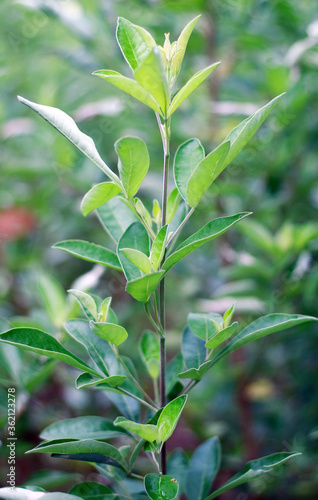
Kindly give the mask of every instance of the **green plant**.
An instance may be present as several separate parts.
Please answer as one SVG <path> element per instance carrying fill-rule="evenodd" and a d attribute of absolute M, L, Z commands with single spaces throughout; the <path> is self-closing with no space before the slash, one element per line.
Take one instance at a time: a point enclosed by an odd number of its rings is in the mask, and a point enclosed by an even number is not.
<path fill-rule="evenodd" d="M 142 387 L 131 359 L 121 354 L 120 347 L 128 337 L 126 329 L 118 323 L 116 315 L 111 306 L 111 297 L 103 298 L 77 290 L 70 290 L 81 306 L 87 319 L 66 321 L 65 328 L 72 338 L 86 347 L 91 362 L 78 358 L 51 335 L 35 328 L 14 328 L 0 335 L 1 341 L 69 364 L 82 372 L 76 380 L 76 388 L 94 387 L 108 392 L 122 414 L 113 422 L 101 417 L 81 417 L 58 422 L 45 429 L 40 436 L 45 440 L 29 453 L 50 453 L 56 456 L 94 463 L 101 474 L 110 480 L 110 487 L 95 483 L 85 483 L 75 486 L 65 498 L 93 498 L 96 494 L 108 498 L 145 498 L 145 493 L 154 500 L 178 498 L 184 492 L 188 500 L 209 500 L 230 489 L 268 472 L 299 453 L 282 452 L 249 462 L 244 469 L 218 489 L 210 493 L 212 483 L 220 468 L 221 452 L 219 438 L 213 437 L 195 449 L 189 465 L 182 451 L 167 464 L 166 442 L 175 429 L 190 392 L 217 362 L 244 345 L 264 336 L 317 318 L 293 314 L 272 314 L 261 317 L 238 332 L 238 323 L 233 321 L 234 305 L 223 315 L 190 313 L 182 338 L 181 353 L 174 365 L 181 368 L 166 370 L 165 276 L 179 262 L 197 248 L 219 236 L 250 214 L 246 212 L 214 219 L 176 247 L 176 241 L 206 191 L 251 138 L 281 97 L 277 97 L 234 128 L 220 145 L 206 155 L 199 139 L 189 139 L 177 149 L 174 160 L 174 175 L 175 187 L 169 194 L 168 185 L 172 115 L 182 103 L 216 67 L 218 63 L 198 72 L 176 93 L 175 86 L 190 35 L 199 17 L 186 26 L 177 41 L 171 44 L 168 34 L 163 47 L 158 47 L 148 31 L 122 18 L 118 20 L 117 41 L 134 75 L 134 80 L 110 70 L 101 70 L 93 73 L 137 99 L 155 111 L 163 143 L 163 176 L 162 201 L 154 200 L 151 212 L 136 195 L 148 171 L 150 162 L 147 147 L 138 137 L 123 137 L 114 144 L 118 158 L 118 175 L 108 167 L 99 155 L 92 139 L 80 131 L 73 120 L 60 110 L 31 102 L 20 97 L 20 101 L 35 111 L 58 130 L 99 167 L 111 179 L 93 187 L 84 197 L 81 207 L 84 217 L 95 209 L 103 225 L 114 241 L 116 252 L 87 241 L 69 240 L 57 243 L 55 247 L 86 260 L 123 272 L 127 281 L 126 290 L 134 299 L 144 304 L 145 312 L 154 331 L 145 331 L 140 339 L 140 357 L 153 381 L 154 391 L 151 395 Z M 135 470 L 135 461 L 144 449 L 155 469 L 144 477 Z M 119 436 L 130 444 L 117 448 L 107 441 Z M 126 475 L 132 480 L 127 484 Z"/>

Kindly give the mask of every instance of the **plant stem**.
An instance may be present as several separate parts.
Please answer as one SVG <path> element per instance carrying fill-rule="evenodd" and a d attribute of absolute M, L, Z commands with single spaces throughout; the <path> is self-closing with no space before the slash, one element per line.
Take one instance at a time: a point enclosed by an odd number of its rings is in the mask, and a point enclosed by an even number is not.
<path fill-rule="evenodd" d="M 160 326 L 158 325 L 157 324 L 153 318 L 149 309 L 148 303 L 146 303 L 144 304 L 145 308 L 145 311 L 148 318 L 154 328 L 160 337 L 162 336 L 161 329 L 161 324 Z"/>
<path fill-rule="evenodd" d="M 157 412 L 158 408 L 156 404 L 156 408 L 155 406 L 153 406 L 137 396 L 132 393 L 131 393 L 120 387 L 116 387 L 116 389 L 120 391 L 122 393 L 136 400 L 141 404 L 152 410 L 153 412 Z"/>
<path fill-rule="evenodd" d="M 169 240 L 167 244 L 166 248 L 170 248 L 169 247 L 173 242 L 188 220 L 191 216 L 195 209 L 195 207 L 192 207 L 174 233 Z"/>

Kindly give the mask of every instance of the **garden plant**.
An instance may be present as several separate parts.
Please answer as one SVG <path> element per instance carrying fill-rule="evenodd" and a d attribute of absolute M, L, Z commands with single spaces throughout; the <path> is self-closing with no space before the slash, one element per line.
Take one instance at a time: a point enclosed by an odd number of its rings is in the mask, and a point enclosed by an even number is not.
<path fill-rule="evenodd" d="M 200 141 L 194 137 L 179 146 L 172 161 L 170 147 L 173 115 L 186 98 L 216 69 L 219 63 L 215 63 L 193 75 L 180 89 L 177 82 L 189 38 L 200 16 L 188 23 L 175 43 L 166 34 L 163 47 L 157 45 L 150 32 L 119 17 L 117 28 L 117 42 L 133 74 L 132 79 L 111 70 L 98 70 L 94 74 L 135 98 L 155 112 L 163 146 L 162 200 L 154 199 L 151 208 L 136 195 L 151 165 L 147 145 L 138 137 L 122 137 L 114 144 L 118 158 L 118 174 L 109 168 L 100 156 L 92 139 L 80 131 L 73 120 L 61 110 L 32 102 L 19 96 L 20 101 L 32 109 L 53 126 L 103 171 L 108 179 L 93 187 L 83 198 L 81 208 L 84 217 L 94 210 L 103 227 L 114 241 L 112 249 L 79 239 L 56 242 L 56 248 L 90 262 L 100 264 L 123 273 L 126 280 L 126 291 L 134 300 L 143 303 L 150 327 L 137 338 L 140 359 L 153 383 L 153 392 L 146 391 L 135 367 L 122 346 L 130 333 L 119 323 L 111 305 L 112 297 L 101 297 L 74 289 L 69 290 L 81 306 L 86 319 L 71 319 L 64 326 L 71 338 L 85 347 L 91 360 L 80 359 L 50 334 L 34 328 L 22 327 L 10 329 L 0 335 L 1 341 L 68 364 L 81 372 L 74 383 L 78 389 L 108 391 L 120 412 L 115 421 L 99 416 L 85 416 L 58 421 L 42 431 L 42 443 L 28 453 L 48 453 L 55 457 L 84 461 L 92 464 L 107 481 L 99 483 L 87 482 L 75 485 L 68 494 L 42 492 L 44 497 L 60 499 L 125 498 L 136 499 L 171 500 L 182 497 L 191 500 L 211 500 L 226 491 L 272 471 L 275 467 L 296 456 L 299 452 L 279 452 L 248 462 L 245 467 L 216 490 L 211 489 L 221 464 L 221 446 L 217 436 L 212 436 L 195 450 L 189 462 L 181 449 L 167 457 L 166 442 L 174 432 L 187 401 L 189 392 L 211 371 L 216 363 L 246 344 L 269 334 L 285 330 L 317 318 L 296 314 L 269 314 L 241 327 L 235 319 L 235 303 L 224 314 L 189 312 L 180 342 L 180 353 L 166 365 L 165 282 L 171 269 L 194 250 L 218 237 L 251 214 L 247 212 L 222 216 L 209 222 L 191 236 L 182 240 L 182 231 L 207 190 L 253 136 L 282 96 L 278 96 L 234 128 L 219 146 L 206 154 Z M 0 491 L 2 498 L 27 498 L 25 489 L 7 487 Z M 141 455 L 150 459 L 145 472 L 138 460 Z M 170 188 L 173 176 L 174 186 Z"/>

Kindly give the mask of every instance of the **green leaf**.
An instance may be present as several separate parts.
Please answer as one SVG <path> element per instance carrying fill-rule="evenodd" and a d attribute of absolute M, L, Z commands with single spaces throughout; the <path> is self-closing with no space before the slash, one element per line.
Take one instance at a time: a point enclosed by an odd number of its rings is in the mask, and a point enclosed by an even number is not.
<path fill-rule="evenodd" d="M 98 322 L 90 321 L 89 325 L 93 332 L 101 338 L 117 346 L 124 342 L 128 336 L 126 329 L 119 325 L 111 323 Z"/>
<path fill-rule="evenodd" d="M 129 21 L 121 17 L 118 18 L 116 35 L 117 41 L 125 59 L 133 71 L 137 69 L 147 57 L 156 44 L 152 36 L 143 28 L 133 24 Z"/>
<path fill-rule="evenodd" d="M 181 66 L 189 39 L 194 28 L 196 24 L 201 16 L 199 15 L 192 20 L 188 23 L 182 31 L 176 43 L 176 53 L 172 59 L 171 64 L 171 68 L 176 76 L 179 74 Z"/>
<path fill-rule="evenodd" d="M 141 424 L 128 420 L 123 417 L 118 417 L 114 422 L 114 426 L 119 426 L 125 429 L 134 433 L 143 439 L 152 443 L 157 439 L 158 435 L 158 430 L 157 426 L 149 424 Z"/>
<path fill-rule="evenodd" d="M 45 440 L 68 439 L 106 439 L 121 436 L 126 432 L 114 426 L 112 420 L 97 416 L 84 416 L 67 419 L 58 420 L 41 431 L 40 437 Z"/>
<path fill-rule="evenodd" d="M 123 234 L 129 226 L 135 222 L 139 222 L 137 215 L 128 208 L 125 203 L 121 197 L 117 196 L 109 201 L 108 203 L 96 210 L 101 223 L 104 228 L 111 237 L 115 242 L 117 244 Z"/>
<path fill-rule="evenodd" d="M 146 144 L 140 139 L 136 137 L 125 137 L 118 140 L 115 144 L 115 150 L 119 158 L 119 162 L 118 166 L 120 177 L 126 193 L 129 198 L 134 196 L 138 191 L 141 184 L 148 171 L 150 162 L 148 150 Z"/>
<path fill-rule="evenodd" d="M 185 364 L 188 369 L 193 368 L 198 368 L 205 361 L 206 355 L 206 350 L 204 346 L 204 341 L 199 338 L 193 334 L 189 327 L 185 327 L 182 338 L 182 354 Z"/>
<path fill-rule="evenodd" d="M 153 242 L 150 254 L 150 259 L 151 265 L 154 271 L 157 271 L 161 263 L 165 253 L 166 243 L 166 239 L 168 227 L 168 225 L 164 225 L 159 231 Z"/>
<path fill-rule="evenodd" d="M 81 210 L 84 216 L 86 216 L 92 211 L 98 208 L 103 205 L 116 195 L 121 192 L 121 188 L 117 185 L 111 182 L 102 182 L 104 183 L 97 184 L 86 193 L 81 203 Z"/>
<path fill-rule="evenodd" d="M 182 370 L 183 364 L 183 360 L 181 352 L 180 352 L 167 364 L 166 377 L 166 394 L 169 395 L 169 393 L 173 391 L 176 385 L 180 382 L 178 379 L 178 373 Z"/>
<path fill-rule="evenodd" d="M 205 499 L 218 472 L 220 467 L 221 457 L 221 448 L 219 440 L 216 436 L 206 441 L 195 450 L 189 464 L 186 481 L 186 494 L 188 499 L 195 500 L 203 500 Z"/>
<path fill-rule="evenodd" d="M 146 230 L 142 224 L 140 222 L 134 223 L 128 227 L 120 239 L 118 243 L 118 249 L 117 247 L 118 256 L 125 274 L 127 281 L 133 280 L 143 276 L 142 272 L 139 268 L 122 250 L 125 249 L 125 250 L 130 249 L 137 250 L 142 253 L 147 257 L 149 254 L 149 239 L 148 234 Z"/>
<path fill-rule="evenodd" d="M 77 379 L 75 385 L 77 389 L 81 389 L 81 388 L 95 385 L 106 384 L 112 387 L 117 387 L 123 384 L 127 377 L 119 375 L 111 376 L 104 378 L 97 377 L 93 376 L 88 373 L 82 373 Z"/>
<path fill-rule="evenodd" d="M 140 351 L 142 360 L 144 363 L 150 376 L 154 379 L 156 379 L 159 377 L 160 369 L 160 350 L 158 338 L 156 336 L 152 331 L 148 330 L 144 332 L 144 333 L 140 341 Z"/>
<path fill-rule="evenodd" d="M 138 250 L 133 249 L 129 248 L 121 248 L 120 250 L 121 254 L 123 254 L 139 269 L 144 273 L 148 275 L 151 271 L 151 265 L 149 257 L 143 253 Z"/>
<path fill-rule="evenodd" d="M 185 371 L 178 374 L 178 377 L 182 379 L 189 379 L 197 381 L 200 381 L 205 374 L 212 365 L 212 361 L 209 361 L 205 362 L 197 368 L 191 368 Z"/>
<path fill-rule="evenodd" d="M 191 207 L 195 207 L 199 202 L 206 191 L 222 171 L 224 168 L 224 162 L 228 154 L 230 147 L 230 142 L 228 141 L 223 143 L 206 156 L 193 170 L 188 181 L 186 192 L 188 203 Z"/>
<path fill-rule="evenodd" d="M 151 94 L 151 93 L 142 86 L 134 79 L 128 78 L 115 71 L 109 70 L 98 70 L 93 73 L 93 75 L 98 76 L 135 98 L 144 104 L 162 115 L 162 113 L 159 105 Z"/>
<path fill-rule="evenodd" d="M 107 443 L 90 439 L 84 440 L 71 440 L 63 442 L 55 441 L 47 441 L 28 451 L 25 453 L 48 453 L 62 455 L 67 455 L 60 458 L 69 458 L 98 463 L 106 463 L 117 467 L 119 466 L 125 470 L 127 469 L 126 462 L 118 450 L 113 446 Z"/>
<path fill-rule="evenodd" d="M 246 344 L 260 338 L 272 333 L 284 330 L 308 321 L 317 321 L 317 318 L 314 317 L 296 314 L 291 315 L 287 314 L 270 314 L 259 318 L 245 328 L 229 342 L 219 354 L 213 359 L 210 361 L 214 364 L 227 355 Z"/>
<path fill-rule="evenodd" d="M 78 494 L 84 500 L 114 500 L 119 497 L 113 493 L 109 487 L 102 484 L 89 481 L 85 482 L 79 483 L 72 487 L 69 493 L 72 494 Z"/>
<path fill-rule="evenodd" d="M 167 209 L 166 218 L 167 224 L 170 224 L 176 214 L 179 205 L 181 200 L 181 196 L 178 190 L 178 188 L 174 188 L 170 193 L 167 200 Z"/>
<path fill-rule="evenodd" d="M 88 319 L 96 321 L 98 315 L 96 303 L 92 296 L 82 291 L 73 289 L 71 289 L 67 291 L 75 296 L 75 297 L 79 303 Z"/>
<path fill-rule="evenodd" d="M 211 500 L 215 498 L 224 492 L 235 487 L 245 483 L 264 474 L 271 472 L 275 467 L 279 465 L 296 456 L 301 455 L 301 453 L 295 452 L 287 453 L 289 452 L 282 452 L 266 456 L 259 459 L 248 462 L 245 467 L 242 471 L 238 473 L 229 480 L 221 487 L 206 498 L 205 500 Z"/>
<path fill-rule="evenodd" d="M 189 179 L 196 166 L 204 159 L 204 149 L 201 143 L 198 139 L 191 139 L 180 145 L 178 149 L 177 149 L 174 161 L 174 176 L 176 185 L 179 192 L 185 201 L 188 202 L 187 197 L 187 187 Z"/>
<path fill-rule="evenodd" d="M 122 270 L 120 263 L 116 254 L 100 245 L 81 240 L 67 240 L 56 243 L 52 248 L 57 248 L 70 254 L 80 258 L 87 261 L 103 265 L 118 270 Z"/>
<path fill-rule="evenodd" d="M 76 496 L 76 495 L 59 492 L 50 493 L 43 490 L 41 488 L 34 490 L 34 487 L 30 486 L 30 489 L 26 488 L 13 487 L 8 487 L 0 488 L 0 495 L 1 499 L 6 500 L 31 500 L 35 498 L 42 498 L 42 500 L 83 500 L 82 497 Z M 34 491 L 39 492 L 34 494 Z M 35 497 L 35 494 L 39 496 Z"/>
<path fill-rule="evenodd" d="M 222 343 L 227 340 L 232 336 L 236 334 L 238 326 L 238 322 L 234 322 L 233 324 L 223 329 L 215 334 L 204 346 L 208 349 L 214 349 L 220 345 Z"/>
<path fill-rule="evenodd" d="M 235 311 L 236 303 L 234 302 L 232 306 L 224 313 L 223 318 L 223 323 L 225 328 L 229 326 L 231 323 L 233 315 Z"/>
<path fill-rule="evenodd" d="M 206 341 L 216 334 L 218 330 L 216 329 L 215 322 L 221 325 L 222 321 L 222 317 L 218 314 L 212 313 L 189 313 L 187 320 L 192 332 L 198 337 Z"/>
<path fill-rule="evenodd" d="M 32 109 L 55 128 L 71 142 L 83 153 L 95 163 L 113 182 L 121 188 L 121 182 L 115 173 L 104 163 L 99 154 L 91 137 L 86 135 L 80 131 L 72 118 L 62 111 L 56 108 L 44 105 L 40 105 L 18 96 L 19 101 Z"/>
<path fill-rule="evenodd" d="M 36 279 L 36 283 L 39 293 L 39 298 L 48 316 L 54 325 L 60 328 L 65 320 L 67 315 L 66 304 L 66 295 L 64 290 L 60 283 L 51 275 L 42 271 L 37 274 Z"/>
<path fill-rule="evenodd" d="M 207 242 L 210 241 L 224 233 L 235 224 L 250 214 L 251 213 L 240 213 L 236 215 L 214 219 L 186 240 L 178 247 L 176 251 L 167 258 L 162 267 L 166 272 L 170 269 L 187 255 Z"/>
<path fill-rule="evenodd" d="M 172 476 L 152 473 L 145 475 L 144 483 L 146 491 L 149 497 L 153 500 L 170 500 L 175 499 L 178 493 L 178 484 L 176 480 Z"/>
<path fill-rule="evenodd" d="M 247 143 L 252 137 L 266 118 L 278 101 L 284 94 L 281 94 L 275 98 L 263 107 L 242 122 L 235 128 L 234 128 L 226 138 L 224 142 L 230 141 L 231 144 L 229 153 L 223 166 L 224 169 L 233 159 L 244 147 Z"/>
<path fill-rule="evenodd" d="M 181 496 L 184 490 L 186 474 L 188 467 L 188 458 L 185 452 L 181 449 L 176 449 L 170 454 L 167 466 L 167 470 L 168 474 L 172 475 L 178 482 L 179 488 L 178 494 Z"/>
<path fill-rule="evenodd" d="M 157 426 L 159 430 L 159 434 L 158 439 L 159 442 L 164 442 L 171 436 L 175 429 L 179 419 L 182 411 L 187 399 L 187 395 L 182 395 L 173 400 L 164 407 L 162 411 L 158 420 Z"/>
<path fill-rule="evenodd" d="M 112 311 L 110 307 L 112 301 L 112 297 L 108 297 L 104 299 L 100 307 L 99 320 L 106 323 L 109 315 Z M 109 322 L 113 323 L 117 323 L 117 318 L 114 322 L 114 318 L 109 320 Z"/>
<path fill-rule="evenodd" d="M 159 48 L 155 47 L 137 69 L 134 73 L 135 78 L 139 84 L 151 94 L 159 105 L 163 115 L 166 116 L 167 114 L 170 98 L 168 84 Z"/>
<path fill-rule="evenodd" d="M 144 302 L 148 302 L 152 294 L 156 289 L 165 273 L 165 271 L 159 271 L 133 280 L 128 282 L 126 288 L 127 293 L 133 296 L 137 301 Z"/>
<path fill-rule="evenodd" d="M 94 375 L 99 376 L 99 374 L 84 362 L 67 350 L 52 336 L 40 330 L 31 328 L 15 328 L 1 334 L 0 335 L 0 341 L 45 356 L 62 361 L 80 370 L 85 371 Z"/>
<path fill-rule="evenodd" d="M 174 98 L 169 108 L 168 112 L 168 116 L 171 116 L 187 97 L 201 84 L 220 63 L 221 62 L 217 62 L 202 70 L 201 70 L 191 77 L 189 81 L 181 88 Z"/>

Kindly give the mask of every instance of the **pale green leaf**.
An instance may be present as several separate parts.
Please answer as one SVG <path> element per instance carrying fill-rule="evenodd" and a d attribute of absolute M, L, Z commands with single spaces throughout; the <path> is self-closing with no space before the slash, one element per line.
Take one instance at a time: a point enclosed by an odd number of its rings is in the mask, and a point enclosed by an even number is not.
<path fill-rule="evenodd" d="M 160 352 L 159 343 L 158 339 L 154 333 L 148 330 L 149 331 L 145 331 L 140 341 L 140 349 L 141 357 L 147 369 L 149 374 L 153 379 L 157 379 L 159 377 L 160 369 Z"/>
<path fill-rule="evenodd" d="M 169 475 L 165 475 L 152 473 L 148 473 L 145 477 L 144 481 L 145 489 L 149 498 L 153 500 L 171 500 L 175 499 L 178 493 L 178 484 L 174 477 Z"/>
<path fill-rule="evenodd" d="M 171 62 L 171 68 L 175 75 L 179 74 L 181 66 L 185 53 L 188 41 L 195 26 L 201 16 L 199 15 L 192 20 L 188 23 L 182 31 L 176 43 L 176 53 Z"/>
<path fill-rule="evenodd" d="M 60 283 L 51 275 L 41 271 L 36 276 L 36 282 L 39 293 L 39 298 L 48 316 L 53 324 L 59 328 L 61 327 L 67 316 L 66 299 L 66 295 L 64 290 Z"/>
<path fill-rule="evenodd" d="M 187 395 L 183 395 L 176 398 L 166 405 L 163 409 L 159 417 L 158 421 L 157 426 L 159 430 L 158 442 L 164 442 L 171 436 L 175 429 L 187 399 Z"/>
<path fill-rule="evenodd" d="M 73 418 L 58 420 L 51 424 L 41 431 L 40 437 L 45 440 L 68 439 L 106 439 L 121 436 L 126 432 L 114 426 L 112 421 L 103 417 L 97 416 L 83 416 Z"/>
<path fill-rule="evenodd" d="M 177 150 L 174 161 L 174 176 L 176 185 L 179 192 L 185 201 L 187 202 L 187 187 L 189 179 L 196 166 L 204 159 L 204 151 L 203 147 L 201 143 L 198 139 L 191 139 L 180 145 Z"/>
<path fill-rule="evenodd" d="M 135 195 L 148 171 L 150 159 L 146 144 L 140 139 L 136 137 L 125 137 L 118 140 L 115 144 L 115 149 L 119 159 L 119 165 L 118 165 L 120 177 L 126 193 L 129 198 Z"/>
<path fill-rule="evenodd" d="M 139 268 L 122 250 L 127 249 L 137 250 L 143 254 L 148 258 L 149 252 L 149 237 L 147 232 L 143 225 L 139 221 L 129 226 L 124 233 L 120 239 L 118 243 L 118 249 L 117 247 L 118 256 L 125 274 L 127 281 L 133 280 L 143 276 L 142 272 Z M 149 264 L 150 267 L 150 261 Z"/>
<path fill-rule="evenodd" d="M 224 327 L 228 327 L 231 323 L 233 315 L 235 311 L 236 303 L 234 302 L 232 306 L 224 313 L 223 318 Z"/>
<path fill-rule="evenodd" d="M 127 282 L 126 291 L 131 295 L 138 301 L 143 302 L 148 302 L 152 294 L 156 289 L 166 271 L 159 271 L 141 277 Z"/>
<path fill-rule="evenodd" d="M 118 44 L 128 64 L 130 65 L 132 70 L 135 71 L 150 53 L 152 49 L 156 44 L 152 36 L 144 28 L 140 27 L 121 17 L 118 18 L 116 35 Z"/>
<path fill-rule="evenodd" d="M 166 239 L 168 227 L 168 225 L 164 225 L 159 231 L 153 242 L 150 254 L 150 259 L 151 265 L 154 271 L 157 271 L 159 267 L 160 266 L 165 253 L 166 245 Z"/>
<path fill-rule="evenodd" d="M 101 378 L 99 378 L 88 373 L 81 373 L 76 380 L 75 385 L 78 390 L 84 387 L 93 386 L 104 384 L 110 385 L 112 387 L 117 387 L 123 384 L 126 379 L 126 376 L 117 375 Z"/>
<path fill-rule="evenodd" d="M 138 222 L 139 220 L 137 216 L 131 209 L 127 207 L 123 198 L 117 196 L 110 200 L 109 202 L 98 209 L 97 210 L 98 217 L 101 223 L 104 228 L 114 241 L 117 244 L 123 234 L 130 225 L 135 222 Z"/>
<path fill-rule="evenodd" d="M 191 368 L 185 371 L 178 374 L 178 377 L 182 379 L 186 379 L 188 378 L 192 380 L 199 381 L 205 374 L 212 365 L 212 361 L 208 361 L 203 363 L 200 367 L 196 368 Z"/>
<path fill-rule="evenodd" d="M 112 198 L 121 192 L 121 188 L 115 184 L 111 182 L 105 182 L 96 185 L 87 192 L 83 199 L 81 203 L 81 210 L 84 216 L 86 216 L 92 211 L 98 208 L 103 205 Z"/>
<path fill-rule="evenodd" d="M 212 313 L 189 313 L 187 320 L 191 330 L 195 335 L 203 340 L 208 341 L 213 335 L 217 333 L 218 329 L 217 330 L 214 322 L 221 325 L 222 321 L 222 317 L 218 314 Z"/>
<path fill-rule="evenodd" d="M 128 338 L 128 334 L 125 328 L 119 325 L 114 324 L 110 323 L 98 322 L 91 321 L 89 325 L 93 332 L 101 338 L 117 346 L 124 342 Z"/>
<path fill-rule="evenodd" d="M 104 299 L 100 307 L 99 318 L 99 320 L 103 322 L 107 322 L 107 320 L 109 313 L 111 310 L 110 308 L 112 300 L 112 297 L 108 297 Z M 110 322 L 115 323 L 117 323 L 117 319 L 116 321 L 111 320 Z"/>
<path fill-rule="evenodd" d="M 18 99 L 24 104 L 32 109 L 55 128 L 71 142 L 83 153 L 95 163 L 115 184 L 121 187 L 121 182 L 117 176 L 105 163 L 100 156 L 91 137 L 88 136 L 80 131 L 72 118 L 62 111 L 56 108 L 44 105 L 40 105 L 18 96 Z"/>
<path fill-rule="evenodd" d="M 77 300 L 81 306 L 85 314 L 89 320 L 92 320 L 96 321 L 97 319 L 97 308 L 96 303 L 92 296 L 80 290 L 71 289 L 67 291 L 75 296 Z"/>
<path fill-rule="evenodd" d="M 178 208 L 181 200 L 181 196 L 178 190 L 178 188 L 174 188 L 170 193 L 167 200 L 167 209 L 166 218 L 167 224 L 170 224 L 176 214 Z"/>
<path fill-rule="evenodd" d="M 208 341 L 204 346 L 208 349 L 214 349 L 234 335 L 236 335 L 238 327 L 238 323 L 234 321 L 234 323 L 230 325 L 218 332 L 210 339 Z"/>
<path fill-rule="evenodd" d="M 121 248 L 120 251 L 123 254 L 139 269 L 144 273 L 147 274 L 151 272 L 151 263 L 148 256 L 138 250 L 129 248 Z"/>
<path fill-rule="evenodd" d="M 204 500 L 209 492 L 212 484 L 220 468 L 221 456 L 221 448 L 219 440 L 217 437 L 213 437 L 205 442 L 197 448 L 193 454 L 189 464 L 186 480 L 186 494 L 188 499 L 195 500 Z"/>
<path fill-rule="evenodd" d="M 80 258 L 84 260 L 98 264 L 101 264 L 107 267 L 110 267 L 117 270 L 122 270 L 120 263 L 116 254 L 104 247 L 93 243 L 81 240 L 67 240 L 56 243 L 52 248 L 57 248 L 70 254 Z"/>
<path fill-rule="evenodd" d="M 116 417 L 118 418 L 114 421 L 114 425 L 121 427 L 125 429 L 134 433 L 143 439 L 150 442 L 154 442 L 157 438 L 158 434 L 158 430 L 157 426 L 149 424 L 142 424 L 134 422 L 123 417 Z"/>

